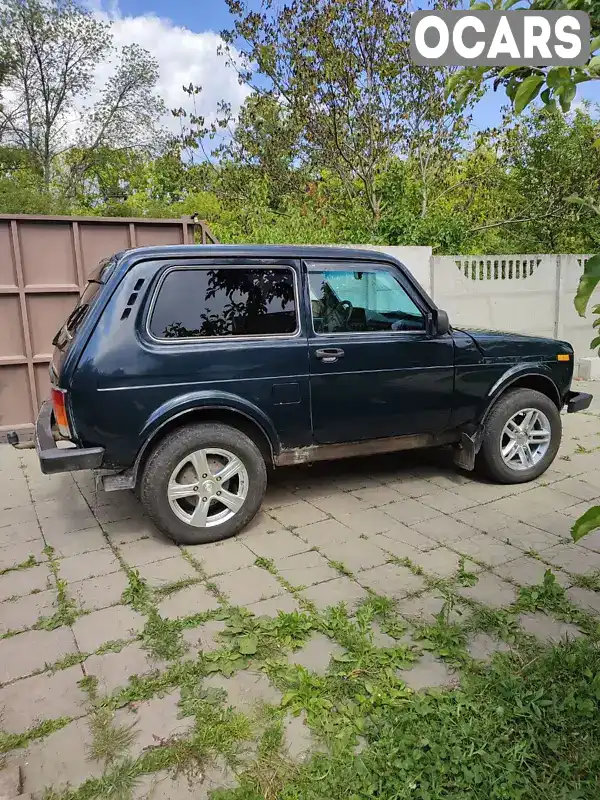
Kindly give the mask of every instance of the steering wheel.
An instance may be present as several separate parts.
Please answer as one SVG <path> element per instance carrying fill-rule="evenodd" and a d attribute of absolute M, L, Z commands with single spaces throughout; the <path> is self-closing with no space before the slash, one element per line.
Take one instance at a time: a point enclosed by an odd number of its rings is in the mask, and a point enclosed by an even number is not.
<path fill-rule="evenodd" d="M 342 307 L 346 312 L 346 321 L 349 321 L 354 307 L 351 302 L 347 300 L 342 300 L 339 305 L 341 309 Z"/>

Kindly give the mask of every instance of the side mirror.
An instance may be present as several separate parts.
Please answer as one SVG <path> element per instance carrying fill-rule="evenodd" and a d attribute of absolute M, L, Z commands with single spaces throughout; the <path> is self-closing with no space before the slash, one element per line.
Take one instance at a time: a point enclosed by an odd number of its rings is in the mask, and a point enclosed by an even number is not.
<path fill-rule="evenodd" d="M 446 311 L 439 309 L 438 308 L 436 316 L 436 331 L 438 336 L 444 335 L 450 332 L 451 328 L 448 315 Z"/>

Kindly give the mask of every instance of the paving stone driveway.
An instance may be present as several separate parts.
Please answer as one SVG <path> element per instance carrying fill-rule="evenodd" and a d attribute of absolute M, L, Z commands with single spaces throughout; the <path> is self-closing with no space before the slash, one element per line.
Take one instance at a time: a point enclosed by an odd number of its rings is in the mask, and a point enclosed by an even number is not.
<path fill-rule="evenodd" d="M 374 619 L 370 635 L 375 648 L 409 647 L 417 659 L 410 669 L 400 669 L 397 678 L 416 691 L 435 685 L 454 685 L 458 679 L 448 664 L 422 649 L 410 633 L 435 619 L 448 598 L 438 587 L 455 586 L 456 606 L 448 616 L 466 626 L 474 609 L 514 609 L 520 586 L 539 583 L 550 565 L 573 606 L 589 616 L 600 614 L 600 594 L 592 578 L 600 572 L 600 532 L 575 545 L 568 539 L 572 521 L 600 497 L 600 401 L 588 413 L 563 416 L 564 442 L 554 466 L 536 483 L 518 486 L 496 486 L 455 471 L 444 453 L 408 454 L 280 471 L 272 480 L 261 513 L 240 536 L 222 543 L 181 549 L 158 534 L 129 493 L 97 494 L 91 473 L 42 476 L 33 451 L 0 446 L 0 754 L 0 795 L 42 798 L 50 786 L 57 793 L 86 782 L 102 797 L 102 776 L 115 767 L 115 754 L 103 753 L 98 743 L 102 723 L 129 734 L 120 758 L 131 758 L 137 778 L 131 784 L 132 798 L 203 798 L 214 788 L 236 786 L 237 775 L 256 754 L 256 743 L 265 720 L 257 703 L 278 710 L 282 692 L 252 660 L 253 645 L 238 648 L 228 669 L 222 654 L 232 652 L 225 636 L 236 606 L 259 617 L 298 612 L 315 615 L 342 602 L 351 612 L 374 596 L 390 599 L 387 609 L 406 624 L 399 635 Z M 173 744 L 197 735 L 201 715 L 197 709 L 209 696 L 247 721 L 245 757 L 216 748 L 205 754 L 202 770 L 193 778 L 168 771 L 155 752 L 173 753 Z M 283 657 L 316 675 L 324 675 L 345 648 L 320 629 L 295 649 L 292 643 Z M 534 609 L 517 617 L 522 635 L 550 642 L 583 635 L 578 626 Z M 319 744 L 305 718 L 282 712 L 285 758 L 300 760 Z M 485 661 L 510 645 L 483 631 L 469 631 L 469 656 Z M 204 691 L 189 703 L 197 683 Z M 100 718 L 101 707 L 110 711 L 110 719 Z M 1 777 L 14 783 L 5 790 Z"/>

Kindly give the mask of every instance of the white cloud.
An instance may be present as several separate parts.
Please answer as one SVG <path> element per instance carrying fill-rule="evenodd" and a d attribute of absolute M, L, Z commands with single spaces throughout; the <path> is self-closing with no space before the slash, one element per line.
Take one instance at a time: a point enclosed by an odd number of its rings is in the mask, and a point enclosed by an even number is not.
<path fill-rule="evenodd" d="M 217 54 L 217 50 L 222 41 L 221 37 L 213 31 L 194 32 L 186 28 L 174 25 L 172 21 L 152 14 L 132 17 L 122 16 L 117 3 L 111 2 L 105 5 L 94 3 L 92 8 L 98 18 L 112 23 L 112 32 L 116 49 L 134 43 L 149 51 L 158 62 L 160 74 L 157 89 L 168 110 L 164 123 L 174 132 L 178 132 L 180 123 L 170 113 L 171 109 L 182 107 L 190 112 L 193 102 L 182 90 L 182 86 L 191 84 L 203 87 L 201 94 L 195 97 L 196 110 L 210 122 L 214 119 L 218 102 L 224 100 L 230 103 L 235 115 L 249 92 L 248 86 L 239 84 L 237 74 L 224 57 Z M 114 68 L 110 62 L 98 66 L 95 89 L 88 101 L 93 101 L 99 89 Z"/>

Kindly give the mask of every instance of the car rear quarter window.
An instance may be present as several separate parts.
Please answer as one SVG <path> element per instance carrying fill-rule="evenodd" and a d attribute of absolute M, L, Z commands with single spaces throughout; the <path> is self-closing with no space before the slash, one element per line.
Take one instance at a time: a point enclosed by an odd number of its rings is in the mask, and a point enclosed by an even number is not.
<path fill-rule="evenodd" d="M 151 335 L 158 339 L 177 339 L 277 335 L 292 335 L 298 330 L 298 322 L 294 275 L 291 268 L 222 267 L 209 269 L 193 268 L 177 268 L 169 270 L 161 281 L 151 308 L 148 328 Z"/>

